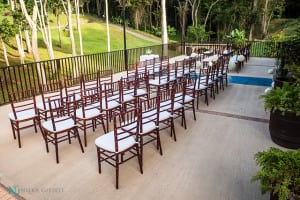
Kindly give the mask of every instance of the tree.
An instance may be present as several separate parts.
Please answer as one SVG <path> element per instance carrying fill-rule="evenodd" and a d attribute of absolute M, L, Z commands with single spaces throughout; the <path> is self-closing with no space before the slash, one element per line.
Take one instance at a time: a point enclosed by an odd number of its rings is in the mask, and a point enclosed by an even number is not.
<path fill-rule="evenodd" d="M 283 10 L 284 12 L 285 0 L 265 0 L 265 1 L 262 19 L 262 31 L 264 35 L 266 35 L 268 30 L 271 19 L 272 19 L 275 17 L 281 17 Z"/>
<path fill-rule="evenodd" d="M 38 24 L 39 25 L 38 28 L 42 35 L 43 40 L 47 48 L 48 55 L 51 60 L 52 60 L 55 58 L 52 44 L 52 37 L 51 30 L 49 24 L 47 9 L 47 0 L 35 0 L 35 6 L 37 9 Z"/>
<path fill-rule="evenodd" d="M 59 47 L 62 48 L 62 42 L 61 37 L 62 39 L 61 33 L 61 29 L 60 16 L 62 12 L 63 6 L 61 0 L 56 0 L 58 1 L 54 2 L 53 7 L 53 13 L 55 16 L 57 20 L 58 32 L 59 36 L 58 34 L 59 38 Z"/>
<path fill-rule="evenodd" d="M 84 55 L 83 51 L 82 38 L 81 30 L 80 21 L 79 5 L 79 0 L 74 0 L 75 4 L 76 16 L 77 29 L 79 38 L 80 50 L 80 55 Z"/>
<path fill-rule="evenodd" d="M 207 12 L 205 20 L 203 25 L 205 26 L 203 27 L 206 27 L 207 21 L 210 14 L 211 10 L 213 7 L 214 6 L 221 0 L 215 0 L 213 1 L 212 1 Z"/>
<path fill-rule="evenodd" d="M 35 61 L 38 62 L 37 67 L 39 78 L 43 84 L 46 80 L 45 73 L 44 69 L 41 66 L 39 62 L 40 60 L 39 52 L 38 51 L 37 32 L 37 27 L 36 20 L 37 22 L 38 9 L 36 4 L 33 6 L 32 17 L 28 14 L 24 1 L 25 0 L 19 0 L 22 12 L 24 15 L 31 29 L 32 41 L 31 39 L 32 49 L 32 53 Z"/>
<path fill-rule="evenodd" d="M 168 54 L 168 34 L 167 29 L 166 8 L 166 0 L 161 0 L 161 19 L 162 35 L 163 52 L 163 56 L 167 56 Z"/>
<path fill-rule="evenodd" d="M 63 5 L 64 10 L 67 15 L 67 19 L 68 23 L 69 34 L 71 46 L 72 56 L 75 57 L 76 55 L 76 48 L 74 36 L 73 30 L 72 17 L 72 9 L 71 2 L 70 0 L 66 0 L 67 2 L 67 9 L 65 6 L 64 0 L 61 0 Z M 76 69 L 75 71 L 77 71 Z"/>
<path fill-rule="evenodd" d="M 249 34 L 249 41 L 252 41 L 253 37 L 253 33 L 255 24 L 253 23 L 251 23 Z M 253 13 L 257 13 L 257 10 L 258 0 L 253 0 L 253 6 L 252 11 Z"/>
<path fill-rule="evenodd" d="M 8 60 L 6 47 L 5 43 L 9 43 L 9 39 L 14 36 L 16 35 L 17 30 L 13 24 L 9 23 L 8 19 L 6 18 L 4 18 L 1 23 L 0 26 L 0 41 L 3 49 L 3 53 L 5 61 L 7 66 L 9 66 L 9 62 Z"/>
<path fill-rule="evenodd" d="M 181 27 L 181 32 L 182 38 L 185 38 L 186 25 L 187 21 L 188 3 L 188 1 L 186 0 L 185 2 L 181 2 L 178 0 L 178 5 L 177 9 L 179 18 L 179 22 Z"/>
<path fill-rule="evenodd" d="M 189 3 L 191 7 L 192 23 L 193 26 L 197 26 L 198 24 L 198 13 L 201 2 L 201 0 L 188 0 Z"/>
<path fill-rule="evenodd" d="M 23 16 L 19 14 L 21 13 L 20 12 L 15 10 L 15 4 L 14 0 L 10 0 L 11 9 L 13 13 L 13 16 L 14 22 L 19 29 L 21 29 L 22 25 L 22 20 Z M 23 64 L 24 64 L 24 60 L 25 56 L 24 49 L 22 43 L 22 38 L 19 37 L 23 35 L 22 34 L 18 34 L 18 32 L 15 33 L 15 38 L 18 49 L 18 51 L 20 58 L 20 63 Z"/>

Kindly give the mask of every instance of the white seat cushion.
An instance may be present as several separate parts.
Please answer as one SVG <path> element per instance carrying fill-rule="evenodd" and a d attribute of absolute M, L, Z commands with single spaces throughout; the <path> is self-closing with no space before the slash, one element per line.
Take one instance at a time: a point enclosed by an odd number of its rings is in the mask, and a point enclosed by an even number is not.
<path fill-rule="evenodd" d="M 159 83 L 159 80 L 157 79 L 153 80 L 149 80 L 149 84 L 152 85 L 158 86 L 162 85 L 167 84 L 167 80 L 165 79 L 161 79 Z"/>
<path fill-rule="evenodd" d="M 207 89 L 207 86 L 204 85 L 200 83 L 200 85 L 197 81 L 195 88 L 195 90 L 202 90 Z"/>
<path fill-rule="evenodd" d="M 107 104 L 108 104 L 106 107 L 106 101 L 104 100 L 102 100 L 102 108 L 108 110 L 116 108 L 120 105 L 117 101 L 108 101 Z"/>
<path fill-rule="evenodd" d="M 93 107 L 91 104 L 90 106 L 86 106 L 85 109 L 85 119 L 97 117 L 96 116 L 102 115 L 101 114 L 100 110 L 96 107 Z M 82 108 L 78 108 L 80 109 L 76 109 L 76 118 L 82 119 L 84 118 L 83 115 Z"/>
<path fill-rule="evenodd" d="M 134 96 L 133 96 L 130 94 L 125 94 L 127 95 L 123 95 L 123 102 L 127 102 L 131 101 L 135 99 Z"/>
<path fill-rule="evenodd" d="M 154 114 L 156 114 L 156 111 L 155 110 L 151 110 L 151 111 L 143 113 L 142 112 L 143 118 L 148 116 L 149 120 L 156 120 L 156 116 L 158 116 Z M 163 111 L 159 113 L 159 121 L 162 121 L 167 119 L 171 117 L 172 117 L 171 113 L 167 111 Z"/>
<path fill-rule="evenodd" d="M 194 98 L 188 95 L 185 95 L 184 98 L 184 103 L 188 103 L 192 101 L 193 101 Z M 182 97 L 183 94 L 181 93 L 176 93 L 175 96 L 175 101 L 179 101 Z"/>
<path fill-rule="evenodd" d="M 139 130 L 139 134 L 141 135 L 146 134 L 150 132 L 151 132 L 157 128 L 154 122 L 149 120 L 150 119 L 145 118 L 147 119 L 143 119 L 143 123 L 142 130 Z M 134 129 L 137 125 L 136 121 L 135 123 L 133 123 L 127 126 L 123 127 L 124 130 L 130 131 L 134 130 Z"/>
<path fill-rule="evenodd" d="M 165 110 L 171 109 L 171 100 L 167 100 L 169 101 L 165 101 L 160 103 L 160 107 Z M 177 102 L 174 102 L 174 106 L 173 109 L 176 110 L 177 110 L 183 107 L 183 105 Z"/>
<path fill-rule="evenodd" d="M 21 112 L 16 112 L 17 118 L 18 119 L 15 119 L 14 113 L 12 112 L 11 111 L 8 115 L 9 119 L 13 120 L 24 120 L 33 118 L 37 116 L 34 109 L 27 109 L 29 110 L 19 111 Z"/>
<path fill-rule="evenodd" d="M 69 116 L 65 116 L 63 117 L 55 118 L 56 124 L 55 122 L 56 130 L 56 131 L 53 130 L 52 120 L 51 122 L 51 120 L 45 121 L 42 125 L 43 128 L 51 132 L 57 132 L 63 131 L 71 128 L 75 126 L 76 126 L 73 119 L 68 117 Z M 61 120 L 63 121 L 60 121 Z M 58 121 L 60 122 L 57 122 Z"/>
<path fill-rule="evenodd" d="M 96 147 L 97 145 L 98 147 L 111 152 L 116 152 L 115 148 L 115 144 L 114 133 L 113 131 L 110 132 L 105 134 L 97 138 L 96 137 L 95 143 Z M 132 136 L 128 137 L 127 136 L 129 136 L 129 133 L 124 133 L 117 136 L 119 140 L 120 139 L 126 137 L 125 139 L 119 141 L 118 144 L 118 151 L 121 152 L 131 147 L 136 144 L 135 138 Z M 118 130 L 119 134 L 121 130 Z"/>
<path fill-rule="evenodd" d="M 36 104 L 38 110 L 46 111 L 50 110 L 49 105 L 49 104 L 47 101 L 45 104 L 45 108 L 43 102 L 39 102 L 38 104 L 37 102 L 37 106 Z M 55 101 L 51 101 L 51 108 L 53 109 L 59 107 L 57 106 L 61 104 L 57 102 L 56 104 Z"/>

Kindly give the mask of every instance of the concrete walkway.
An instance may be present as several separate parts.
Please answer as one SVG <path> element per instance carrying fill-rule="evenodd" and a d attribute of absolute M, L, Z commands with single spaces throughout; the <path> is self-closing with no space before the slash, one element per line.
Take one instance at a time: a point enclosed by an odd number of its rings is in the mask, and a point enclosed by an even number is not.
<path fill-rule="evenodd" d="M 253 158 L 255 153 L 276 145 L 271 141 L 268 129 L 269 114 L 264 111 L 263 102 L 257 98 L 263 93 L 266 87 L 249 85 L 231 84 L 216 96 L 215 100 L 209 99 L 209 106 L 205 106 L 203 98 L 200 103 L 200 107 L 196 114 L 198 119 L 193 121 L 191 112 L 187 112 L 187 127 L 185 131 L 180 125 L 180 120 L 176 120 L 175 124 L 177 139 L 177 143 L 170 138 L 168 130 L 161 133 L 162 146 L 164 155 L 160 156 L 153 143 L 144 147 L 144 174 L 139 173 L 138 166 L 136 158 L 126 163 L 120 167 L 120 190 L 115 189 L 115 169 L 104 162 L 102 169 L 102 174 L 98 174 L 96 150 L 94 143 L 95 138 L 104 133 L 101 129 L 88 133 L 88 145 L 85 149 L 85 154 L 81 153 L 78 143 L 74 141 L 71 145 L 64 143 L 59 144 L 60 164 L 56 164 L 54 147 L 50 145 L 50 153 L 46 153 L 45 145 L 40 132 L 36 134 L 30 129 L 22 132 L 22 149 L 17 148 L 17 141 L 13 139 L 10 125 L 6 115 L 10 110 L 9 105 L 0 107 L 0 122 L 1 126 L 0 141 L 0 182 L 8 188 L 14 186 L 19 190 L 18 194 L 28 200 L 53 199 L 116 199 L 129 200 L 133 199 L 198 200 L 265 200 L 269 199 L 268 195 L 261 195 L 258 183 L 250 183 L 250 179 L 254 175 L 258 168 Z M 274 64 L 274 60 L 268 59 L 251 58 L 238 75 L 244 76 L 271 77 L 267 72 Z"/>

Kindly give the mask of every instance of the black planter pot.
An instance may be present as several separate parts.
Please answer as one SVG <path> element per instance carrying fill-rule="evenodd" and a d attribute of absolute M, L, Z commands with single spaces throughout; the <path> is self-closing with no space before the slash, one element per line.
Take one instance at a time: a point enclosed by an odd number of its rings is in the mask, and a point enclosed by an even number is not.
<path fill-rule="evenodd" d="M 277 112 L 271 112 L 270 116 L 269 129 L 271 137 L 274 142 L 279 145 L 287 148 L 294 149 L 300 148 L 300 116 L 296 116 L 295 113 L 287 113 L 283 116 L 280 112 L 276 111 Z"/>

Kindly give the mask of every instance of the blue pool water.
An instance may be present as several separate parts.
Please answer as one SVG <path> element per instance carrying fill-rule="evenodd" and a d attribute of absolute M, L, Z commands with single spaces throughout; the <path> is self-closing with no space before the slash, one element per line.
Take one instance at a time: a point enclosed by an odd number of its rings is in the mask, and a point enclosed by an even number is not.
<path fill-rule="evenodd" d="M 253 77 L 241 76 L 229 76 L 229 82 L 235 84 L 243 84 L 248 85 L 265 86 L 271 86 L 272 82 L 272 79 L 270 78 Z"/>
<path fill-rule="evenodd" d="M 254 85 L 257 86 L 271 86 L 272 83 L 272 79 L 270 78 L 252 77 L 242 76 L 228 76 L 229 83 L 236 84 Z M 195 79 L 199 77 L 199 74 L 191 73 L 190 76 Z"/>

